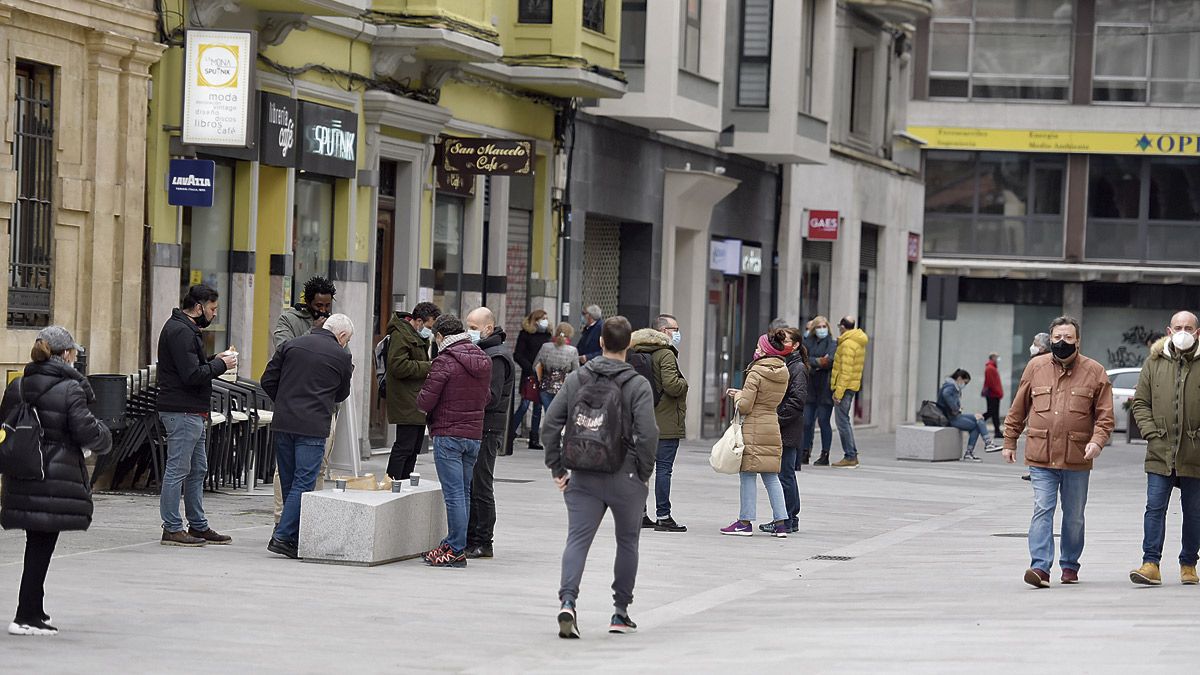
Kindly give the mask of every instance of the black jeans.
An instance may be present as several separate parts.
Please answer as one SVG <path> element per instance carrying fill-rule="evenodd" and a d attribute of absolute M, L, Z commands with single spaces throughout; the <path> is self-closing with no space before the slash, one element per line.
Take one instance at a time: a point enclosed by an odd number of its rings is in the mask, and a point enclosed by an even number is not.
<path fill-rule="evenodd" d="M 51 558 L 55 548 L 59 533 L 28 530 L 24 559 L 24 564 L 19 597 L 19 602 L 15 618 L 17 622 L 26 622 L 41 621 L 45 615 L 43 604 L 44 592 L 44 584 Z"/>
<path fill-rule="evenodd" d="M 1003 438 L 1003 434 L 1002 427 L 1003 419 L 999 414 L 1000 398 L 986 397 L 986 405 L 987 411 L 982 418 L 986 421 L 991 420 L 994 429 L 996 442 L 1002 442 Z"/>
<path fill-rule="evenodd" d="M 396 439 L 392 447 L 386 472 L 389 477 L 401 480 L 409 478 L 415 467 L 417 456 L 424 445 L 426 427 L 422 425 L 398 425 L 396 427 Z"/>
<path fill-rule="evenodd" d="M 494 536 L 494 529 L 497 517 L 494 490 L 494 472 L 496 459 L 505 443 L 505 429 L 493 431 L 484 431 L 479 454 L 473 470 L 467 537 L 468 548 L 483 545 L 492 545 Z"/>

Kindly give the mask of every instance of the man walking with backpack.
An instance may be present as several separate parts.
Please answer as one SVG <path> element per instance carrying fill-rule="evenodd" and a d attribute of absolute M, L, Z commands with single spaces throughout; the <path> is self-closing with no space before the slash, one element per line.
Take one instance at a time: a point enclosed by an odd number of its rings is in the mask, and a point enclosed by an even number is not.
<path fill-rule="evenodd" d="M 639 525 L 655 460 L 658 432 L 654 417 L 653 396 L 649 383 L 625 361 L 633 329 L 626 318 L 619 316 L 604 320 L 600 335 L 601 356 L 588 361 L 584 367 L 569 376 L 543 417 L 542 434 L 546 455 L 545 461 L 564 497 L 568 513 L 568 536 L 563 555 L 559 597 L 562 605 L 558 614 L 559 637 L 579 638 L 575 604 L 588 552 L 606 510 L 612 509 L 617 547 L 613 584 L 614 610 L 609 629 L 613 634 L 634 632 L 637 626 L 628 616 L 628 605 L 632 602 L 638 564 Z"/>
<path fill-rule="evenodd" d="M 655 481 L 656 520 L 652 521 L 647 517 L 643 518 L 642 527 L 665 532 L 686 532 L 687 528 L 674 520 L 671 513 L 670 493 L 673 468 L 681 439 L 685 436 L 686 400 L 689 384 L 679 371 L 678 348 L 683 338 L 678 321 L 673 315 L 663 314 L 655 318 L 652 328 L 638 330 L 633 334 L 631 351 L 648 357 L 650 368 L 649 380 L 652 386 L 656 422 L 659 430 L 659 439 L 656 452 Z"/>

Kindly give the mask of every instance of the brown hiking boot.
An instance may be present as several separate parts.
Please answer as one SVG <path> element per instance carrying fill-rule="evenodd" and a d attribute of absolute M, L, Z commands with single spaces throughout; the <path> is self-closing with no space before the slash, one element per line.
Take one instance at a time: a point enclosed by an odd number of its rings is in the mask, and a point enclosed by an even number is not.
<path fill-rule="evenodd" d="M 1185 585 L 1195 585 L 1200 584 L 1200 578 L 1197 574 L 1197 570 L 1195 565 L 1181 565 L 1180 576 L 1181 583 Z"/>
<path fill-rule="evenodd" d="M 1130 578 L 1131 582 L 1141 585 L 1161 585 L 1161 578 L 1159 565 L 1152 562 L 1144 562 L 1139 569 L 1130 572 Z"/>
<path fill-rule="evenodd" d="M 193 537 L 201 539 L 210 544 L 221 545 L 231 544 L 232 540 L 230 536 L 220 534 L 211 528 L 203 531 L 198 531 L 193 528 L 189 528 L 187 533 Z"/>
<path fill-rule="evenodd" d="M 832 464 L 831 467 L 842 468 L 857 468 L 859 465 L 859 461 L 856 459 L 845 458 L 841 460 Z"/>
<path fill-rule="evenodd" d="M 193 547 L 201 547 L 206 545 L 206 540 L 191 535 L 187 532 L 183 531 L 175 532 L 169 532 L 164 529 L 160 542 L 163 545 L 170 546 Z"/>

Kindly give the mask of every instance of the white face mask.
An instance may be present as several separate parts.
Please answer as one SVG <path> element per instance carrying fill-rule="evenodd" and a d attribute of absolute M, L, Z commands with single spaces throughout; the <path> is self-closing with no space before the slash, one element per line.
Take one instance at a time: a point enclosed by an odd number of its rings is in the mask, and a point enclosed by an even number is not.
<path fill-rule="evenodd" d="M 549 324 L 548 319 L 539 319 L 536 323 L 537 328 L 542 331 L 548 330 Z"/>
<path fill-rule="evenodd" d="M 1030 345 L 1029 350 L 1031 357 L 1039 355 L 1039 351 L 1037 347 L 1033 345 Z"/>
<path fill-rule="evenodd" d="M 433 335 L 432 330 L 428 327 L 424 327 L 418 331 L 418 335 L 425 340 L 429 340 Z"/>
<path fill-rule="evenodd" d="M 1172 345 L 1180 352 L 1185 352 L 1189 351 L 1195 346 L 1196 342 L 1195 336 L 1189 332 L 1181 330 L 1172 334 L 1171 339 Z"/>

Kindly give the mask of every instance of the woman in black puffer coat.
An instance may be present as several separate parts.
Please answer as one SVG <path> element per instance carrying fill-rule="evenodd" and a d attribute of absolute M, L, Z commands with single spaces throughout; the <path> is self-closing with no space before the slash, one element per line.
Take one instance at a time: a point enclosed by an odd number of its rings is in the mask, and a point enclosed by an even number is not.
<path fill-rule="evenodd" d="M 8 633 L 15 635 L 52 635 L 57 633 L 43 607 L 45 576 L 60 532 L 89 529 L 93 508 L 84 450 L 102 454 L 112 448 L 109 430 L 97 421 L 87 407 L 95 398 L 87 380 L 74 368 L 78 347 L 67 330 L 59 326 L 51 326 L 39 332 L 23 377 L 13 382 L 6 390 L 0 408 L 0 419 L 6 419 L 17 407 L 21 398 L 33 405 L 38 414 L 43 430 L 42 448 L 45 465 L 45 480 L 18 480 L 5 477 L 0 495 L 0 525 L 5 529 L 24 529 L 27 539 L 18 608 Z"/>

